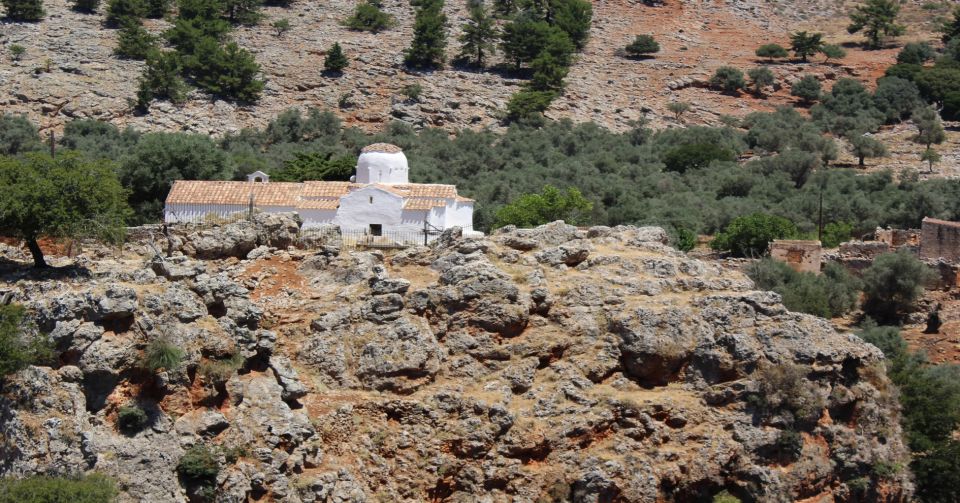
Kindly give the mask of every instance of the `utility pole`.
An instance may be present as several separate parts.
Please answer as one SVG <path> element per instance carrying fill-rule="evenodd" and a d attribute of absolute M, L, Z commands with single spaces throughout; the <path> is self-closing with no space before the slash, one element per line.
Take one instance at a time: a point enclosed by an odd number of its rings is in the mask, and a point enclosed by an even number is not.
<path fill-rule="evenodd" d="M 819 194 L 819 198 L 818 221 L 818 239 L 822 244 L 823 224 L 823 188 L 821 184 Z"/>
<path fill-rule="evenodd" d="M 50 153 L 52 158 L 55 158 L 56 153 L 55 150 L 55 135 L 53 130 L 49 130 L 49 141 Z"/>

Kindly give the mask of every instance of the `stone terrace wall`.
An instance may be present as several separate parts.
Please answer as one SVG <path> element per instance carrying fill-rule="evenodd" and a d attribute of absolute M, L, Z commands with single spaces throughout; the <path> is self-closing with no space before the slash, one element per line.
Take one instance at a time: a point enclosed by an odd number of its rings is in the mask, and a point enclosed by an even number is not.
<path fill-rule="evenodd" d="M 921 258 L 930 259 L 936 259 L 941 258 L 950 262 L 960 261 L 960 222 L 953 222 L 930 218 L 923 219 L 921 233 L 920 254 Z"/>
<path fill-rule="evenodd" d="M 786 263 L 798 272 L 811 272 L 816 274 L 820 273 L 822 248 L 820 241 L 798 240 L 774 240 L 770 248 L 771 257 L 775 260 Z"/>

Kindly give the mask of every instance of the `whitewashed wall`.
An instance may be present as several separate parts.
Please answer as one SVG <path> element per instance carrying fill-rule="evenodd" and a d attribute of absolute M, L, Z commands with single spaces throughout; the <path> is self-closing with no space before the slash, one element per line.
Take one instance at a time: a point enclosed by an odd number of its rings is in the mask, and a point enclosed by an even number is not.
<path fill-rule="evenodd" d="M 319 227 L 325 225 L 333 224 L 336 218 L 337 210 L 315 209 L 299 209 L 298 212 L 303 222 L 302 228 L 306 229 Z"/>
<path fill-rule="evenodd" d="M 392 153 L 376 152 L 369 152 L 359 155 L 356 171 L 356 183 L 373 184 L 379 183 L 390 184 L 408 184 L 408 164 L 405 155 L 401 152 Z"/>
<path fill-rule="evenodd" d="M 203 221 L 212 215 L 215 215 L 220 218 L 228 219 L 235 218 L 242 215 L 246 215 L 249 211 L 249 205 L 214 205 L 192 204 L 167 204 L 164 210 L 164 219 L 165 223 L 183 223 L 187 222 L 198 223 Z"/>
<path fill-rule="evenodd" d="M 454 201 L 447 205 L 444 223 L 444 228 L 456 226 L 460 226 L 463 230 L 468 232 L 473 231 L 473 202 L 460 202 Z"/>
<path fill-rule="evenodd" d="M 415 232 L 422 229 L 422 221 L 417 225 L 410 221 L 403 221 L 403 199 L 399 196 L 375 187 L 366 187 L 351 192 L 341 198 L 340 207 L 334 222 L 346 231 L 359 231 L 369 229 L 370 224 L 381 224 L 383 232 Z"/>

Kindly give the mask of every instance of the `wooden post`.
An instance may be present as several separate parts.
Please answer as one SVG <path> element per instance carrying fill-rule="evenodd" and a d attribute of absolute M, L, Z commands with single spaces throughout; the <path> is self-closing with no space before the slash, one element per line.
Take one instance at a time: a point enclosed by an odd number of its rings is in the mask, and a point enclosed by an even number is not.
<path fill-rule="evenodd" d="M 50 153 L 52 158 L 55 158 L 56 153 L 55 150 L 55 135 L 53 130 L 49 130 L 49 141 Z"/>

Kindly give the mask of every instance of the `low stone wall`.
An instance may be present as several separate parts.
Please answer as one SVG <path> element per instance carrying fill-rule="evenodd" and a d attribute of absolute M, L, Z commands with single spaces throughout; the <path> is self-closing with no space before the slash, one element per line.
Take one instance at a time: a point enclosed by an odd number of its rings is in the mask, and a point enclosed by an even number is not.
<path fill-rule="evenodd" d="M 770 254 L 773 259 L 785 263 L 798 272 L 811 272 L 819 275 L 821 265 L 822 246 L 820 241 L 812 240 L 774 240 L 770 247 Z"/>
<path fill-rule="evenodd" d="M 952 222 L 927 217 L 922 222 L 919 257 L 932 260 L 942 259 L 954 263 L 960 261 L 960 222 Z"/>

